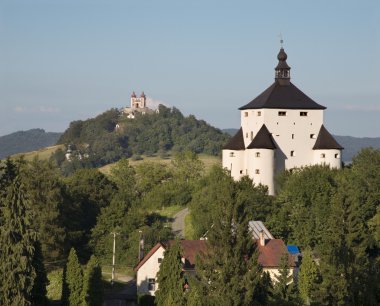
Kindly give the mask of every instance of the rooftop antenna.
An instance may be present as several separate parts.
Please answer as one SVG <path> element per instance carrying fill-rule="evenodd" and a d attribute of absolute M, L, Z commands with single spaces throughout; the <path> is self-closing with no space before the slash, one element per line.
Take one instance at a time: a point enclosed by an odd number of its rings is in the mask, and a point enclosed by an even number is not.
<path fill-rule="evenodd" d="M 282 49 L 283 47 L 283 41 L 284 43 L 283 37 L 281 32 L 278 36 L 280 39 L 280 43 Z"/>

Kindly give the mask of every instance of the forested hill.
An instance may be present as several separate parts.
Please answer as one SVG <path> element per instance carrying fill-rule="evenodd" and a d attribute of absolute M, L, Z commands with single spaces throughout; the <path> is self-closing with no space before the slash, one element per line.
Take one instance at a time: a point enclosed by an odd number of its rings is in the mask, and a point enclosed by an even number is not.
<path fill-rule="evenodd" d="M 0 137 L 0 160 L 6 157 L 14 154 L 27 152 L 37 150 L 49 146 L 54 145 L 62 134 L 63 133 L 46 132 L 42 129 L 32 129 L 25 131 L 20 131 Z"/>
<path fill-rule="evenodd" d="M 91 163 L 96 166 L 113 162 L 123 157 L 138 156 L 143 154 L 148 155 L 156 153 L 164 155 L 169 151 L 177 152 L 187 150 L 197 153 L 205 153 L 213 155 L 220 154 L 222 147 L 228 140 L 230 136 L 218 129 L 211 126 L 205 121 L 196 119 L 193 115 L 185 117 L 177 108 L 170 108 L 160 105 L 158 113 L 141 115 L 137 114 L 134 119 L 130 119 L 123 115 L 116 109 L 108 110 L 95 118 L 82 121 L 74 121 L 59 139 L 58 143 L 68 145 L 74 150 L 80 151 L 82 156 L 86 154 Z"/>
<path fill-rule="evenodd" d="M 352 161 L 352 158 L 359 153 L 360 150 L 367 147 L 372 147 L 376 149 L 380 149 L 380 137 L 373 138 L 365 137 L 361 138 L 357 137 L 345 136 L 340 136 L 334 135 L 334 137 L 341 146 L 345 147 L 342 153 L 342 157 L 344 162 Z M 239 129 L 229 128 L 231 129 L 223 129 L 223 132 L 230 134 L 231 136 L 235 134 Z"/>

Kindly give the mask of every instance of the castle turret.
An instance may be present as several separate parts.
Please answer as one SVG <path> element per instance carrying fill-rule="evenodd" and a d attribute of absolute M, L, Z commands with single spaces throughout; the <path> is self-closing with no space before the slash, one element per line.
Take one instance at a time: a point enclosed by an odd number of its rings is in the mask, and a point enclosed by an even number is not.
<path fill-rule="evenodd" d="M 279 62 L 275 69 L 275 80 L 281 85 L 290 85 L 290 71 L 291 67 L 286 63 L 287 55 L 282 47 L 279 52 L 277 58 Z"/>

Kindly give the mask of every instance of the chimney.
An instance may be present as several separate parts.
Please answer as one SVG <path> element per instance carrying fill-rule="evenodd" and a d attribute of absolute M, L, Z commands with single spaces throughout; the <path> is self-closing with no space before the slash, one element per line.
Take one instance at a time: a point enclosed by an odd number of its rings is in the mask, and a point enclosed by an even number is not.
<path fill-rule="evenodd" d="M 260 230 L 259 234 L 260 240 L 260 244 L 261 246 L 265 246 L 265 241 L 264 234 L 263 230 Z"/>

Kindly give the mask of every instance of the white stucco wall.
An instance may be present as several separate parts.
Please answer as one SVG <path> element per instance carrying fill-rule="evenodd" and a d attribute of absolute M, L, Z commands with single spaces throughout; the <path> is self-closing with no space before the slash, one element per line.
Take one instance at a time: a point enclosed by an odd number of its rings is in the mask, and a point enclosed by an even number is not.
<path fill-rule="evenodd" d="M 262 184 L 268 186 L 268 193 L 273 196 L 274 192 L 274 177 L 275 165 L 274 150 L 266 149 L 247 149 L 245 155 L 246 153 L 246 164 L 248 171 L 248 176 L 253 179 L 255 184 Z"/>
<path fill-rule="evenodd" d="M 231 176 L 236 180 L 239 180 L 242 176 L 246 175 L 246 169 L 244 161 L 245 160 L 244 156 L 245 156 L 244 152 L 246 152 L 243 150 L 239 151 L 231 150 L 223 150 L 222 153 L 222 165 L 224 169 L 226 169 L 231 172 Z"/>
<path fill-rule="evenodd" d="M 340 169 L 341 167 L 341 152 L 340 150 L 332 149 L 328 150 L 324 149 L 326 150 L 314 150 L 313 155 L 314 153 L 314 164 L 319 164 L 323 165 L 324 164 L 329 166 L 332 168 Z"/>
<path fill-rule="evenodd" d="M 164 257 L 164 249 L 161 245 L 156 251 L 140 268 L 137 272 L 137 293 L 140 294 L 155 295 L 155 291 L 158 289 L 157 276 L 158 270 L 159 272 L 160 263 L 158 263 L 158 259 Z M 153 277 L 156 281 L 155 286 L 155 290 L 151 291 L 148 290 L 148 279 L 152 279 Z"/>

